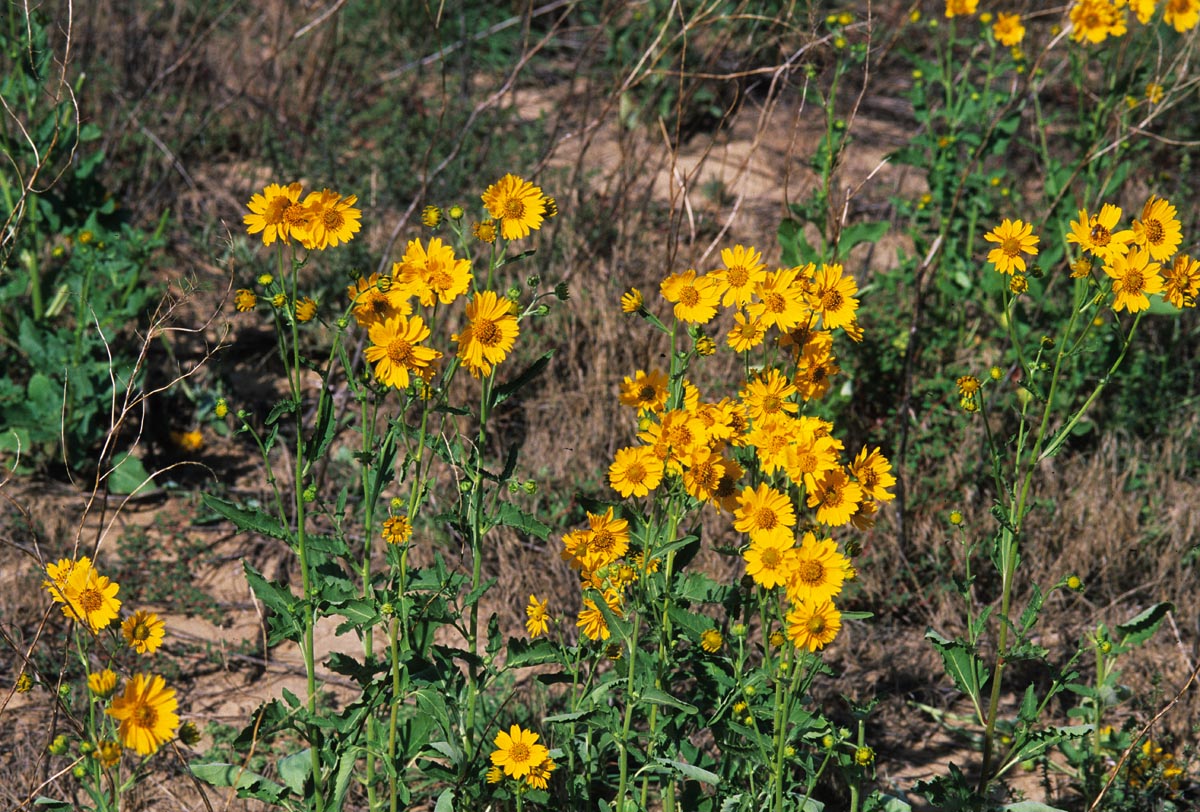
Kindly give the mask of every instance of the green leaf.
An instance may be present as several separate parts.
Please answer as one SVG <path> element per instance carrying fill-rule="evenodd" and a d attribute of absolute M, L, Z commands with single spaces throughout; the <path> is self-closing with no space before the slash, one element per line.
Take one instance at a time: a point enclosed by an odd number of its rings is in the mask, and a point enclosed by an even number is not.
<path fill-rule="evenodd" d="M 1010 804 L 1007 804 L 999 808 L 1003 812 L 1066 812 L 1066 810 L 1039 802 L 1026 800 Z"/>
<path fill-rule="evenodd" d="M 243 568 L 247 581 L 256 597 L 274 612 L 270 619 L 271 633 L 267 645 L 272 646 L 283 640 L 299 640 L 303 630 L 296 612 L 296 608 L 300 602 L 285 585 L 268 581 L 247 561 L 243 559 Z"/>
<path fill-rule="evenodd" d="M 261 775 L 245 770 L 242 766 L 226 763 L 215 762 L 201 764 L 189 763 L 189 769 L 195 777 L 213 786 L 224 787 L 236 787 L 239 797 L 250 797 L 269 803 L 279 803 L 288 793 L 286 788 Z"/>
<path fill-rule="evenodd" d="M 946 672 L 952 679 L 959 690 L 971 697 L 978 702 L 986 673 L 986 667 L 970 647 L 961 641 L 951 641 L 930 628 L 925 636 L 938 651 L 942 658 Z"/>
<path fill-rule="evenodd" d="M 105 484 L 109 493 L 123 495 L 131 494 L 145 484 L 147 490 L 154 490 L 153 482 L 140 459 L 126 450 L 113 458 L 113 466 L 105 480 Z"/>
<path fill-rule="evenodd" d="M 552 531 L 549 527 L 511 503 L 504 502 L 500 504 L 497 516 L 498 523 L 502 525 L 512 527 L 542 540 L 548 539 Z"/>
<path fill-rule="evenodd" d="M 298 752 L 281 758 L 277 762 L 277 770 L 280 778 L 287 787 L 295 794 L 303 796 L 305 792 L 305 784 L 312 773 L 312 756 L 310 748 L 306 748 Z"/>
<path fill-rule="evenodd" d="M 640 693 L 640 699 L 650 703 L 662 706 L 671 707 L 689 714 L 694 714 L 699 712 L 695 706 L 680 700 L 660 689 L 652 687 L 646 687 Z"/>
<path fill-rule="evenodd" d="M 287 541 L 291 540 L 291 533 L 281 525 L 277 519 L 256 508 L 245 508 L 207 493 L 203 493 L 201 498 L 205 506 L 234 523 L 240 531 L 252 531 L 269 537 Z"/>
<path fill-rule="evenodd" d="M 453 812 L 454 788 L 448 787 L 439 794 L 434 810 L 434 812 Z"/>
<path fill-rule="evenodd" d="M 73 812 L 76 808 L 74 804 L 49 798 L 45 796 L 40 796 L 33 800 L 33 805 L 55 812 Z"/>
<path fill-rule="evenodd" d="M 720 779 L 718 775 L 694 765 L 659 757 L 655 760 L 662 765 L 668 767 L 689 779 L 715 786 L 720 785 Z"/>
<path fill-rule="evenodd" d="M 559 662 L 558 649 L 546 638 L 529 641 L 515 638 L 508 638 L 507 647 L 506 669 L 517 668 Z"/>
<path fill-rule="evenodd" d="M 876 222 L 863 222 L 851 224 L 843 228 L 839 236 L 838 254 L 844 256 L 857 245 L 864 242 L 875 243 L 884 236 L 888 230 L 890 224 L 884 220 Z"/>
<path fill-rule="evenodd" d="M 1115 630 L 1121 645 L 1130 647 L 1139 645 L 1149 639 L 1153 635 L 1168 613 L 1173 612 L 1175 607 L 1171 602 L 1160 602 L 1148 608 L 1134 617 L 1116 626 Z"/>
<path fill-rule="evenodd" d="M 341 635 L 354 629 L 366 630 L 379 623 L 380 617 L 372 601 L 363 599 L 353 599 L 333 604 L 333 614 L 347 618 L 346 622 L 338 626 L 335 633 Z"/>
<path fill-rule="evenodd" d="M 1028 724 L 1034 723 L 1037 718 L 1038 706 L 1037 695 L 1034 687 L 1032 684 L 1027 687 L 1018 712 L 1018 719 Z"/>
<path fill-rule="evenodd" d="M 277 402 L 272 408 L 265 421 L 265 425 L 269 426 L 276 424 L 282 415 L 292 413 L 297 410 L 298 404 L 294 401 L 285 399 Z"/>
<path fill-rule="evenodd" d="M 514 379 L 494 388 L 493 393 L 493 405 L 497 405 L 503 402 L 529 384 L 543 373 L 554 354 L 552 349 L 538 358 L 524 370 Z"/>
<path fill-rule="evenodd" d="M 777 238 L 782 250 L 782 261 L 785 266 L 795 266 L 818 261 L 820 257 L 819 253 L 810 245 L 804 233 L 804 222 L 792 219 L 786 219 L 781 221 L 777 231 Z"/>

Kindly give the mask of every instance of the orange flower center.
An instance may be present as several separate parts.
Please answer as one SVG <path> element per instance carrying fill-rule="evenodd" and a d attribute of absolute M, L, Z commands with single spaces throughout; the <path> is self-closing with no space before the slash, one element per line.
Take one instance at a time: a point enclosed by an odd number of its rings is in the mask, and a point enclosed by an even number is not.
<path fill-rule="evenodd" d="M 143 642 L 149 639 L 150 635 L 150 631 L 146 623 L 138 623 L 133 628 L 131 634 L 132 639 L 136 641 Z"/>
<path fill-rule="evenodd" d="M 828 312 L 835 312 L 841 309 L 844 301 L 842 295 L 836 290 L 829 290 L 821 296 L 820 305 L 822 310 Z"/>
<path fill-rule="evenodd" d="M 814 615 L 807 620 L 806 627 L 811 634 L 820 634 L 824 632 L 826 628 L 826 623 L 824 618 L 819 615 Z"/>
<path fill-rule="evenodd" d="M 707 490 L 711 490 L 721 481 L 716 468 L 710 461 L 691 468 L 691 472 L 696 482 L 703 488 Z"/>
<path fill-rule="evenodd" d="M 324 210 L 323 222 L 327 230 L 336 232 L 342 228 L 345 223 L 345 219 L 340 211 L 334 208 Z"/>
<path fill-rule="evenodd" d="M 757 509 L 754 513 L 754 523 L 756 527 L 762 530 L 772 530 L 777 524 L 778 520 L 776 514 L 772 509 L 763 507 Z"/>
<path fill-rule="evenodd" d="M 1011 236 L 1004 239 L 1001 245 L 1001 249 L 1004 254 L 1011 258 L 1017 257 L 1022 251 L 1021 242 L 1017 237 Z"/>
<path fill-rule="evenodd" d="M 695 287 L 690 285 L 684 287 L 680 293 L 680 303 L 690 307 L 696 305 L 700 300 L 699 294 Z"/>
<path fill-rule="evenodd" d="M 444 291 L 449 289 L 453 285 L 453 280 L 450 274 L 444 270 L 438 270 L 431 275 L 430 283 L 430 287 L 435 290 Z"/>
<path fill-rule="evenodd" d="M 1152 219 L 1143 223 L 1143 228 L 1148 242 L 1155 245 L 1159 244 L 1163 241 L 1165 232 L 1163 224 L 1158 219 Z"/>
<path fill-rule="evenodd" d="M 810 473 L 815 472 L 817 465 L 817 458 L 815 454 L 811 452 L 801 452 L 795 456 L 795 469 L 805 473 Z"/>
<path fill-rule="evenodd" d="M 656 400 L 656 391 L 654 387 L 650 385 L 643 385 L 638 391 L 638 397 L 640 401 L 649 403 Z"/>
<path fill-rule="evenodd" d="M 747 269 L 741 266 L 736 266 L 727 270 L 726 279 L 730 287 L 739 288 L 745 285 L 749 278 L 749 273 Z"/>
<path fill-rule="evenodd" d="M 103 606 L 103 596 L 99 591 L 93 588 L 89 588 L 81 591 L 79 599 L 80 604 L 86 613 L 90 613 L 98 611 Z"/>
<path fill-rule="evenodd" d="M 1130 270 L 1123 278 L 1120 283 L 1120 287 L 1122 291 L 1128 294 L 1134 294 L 1139 293 L 1144 289 L 1145 283 L 1144 277 L 1141 271 L 1134 270 Z"/>
<path fill-rule="evenodd" d="M 838 488 L 830 488 L 823 496 L 821 503 L 823 506 L 832 508 L 839 506 L 843 503 L 843 492 Z"/>
<path fill-rule="evenodd" d="M 783 556 L 780 550 L 773 547 L 769 547 L 761 554 L 760 559 L 764 567 L 768 569 L 775 569 L 779 567 L 783 560 Z"/>
<path fill-rule="evenodd" d="M 782 313 L 786 311 L 786 301 L 783 296 L 777 293 L 768 293 L 763 299 L 767 311 L 773 313 Z"/>
<path fill-rule="evenodd" d="M 626 470 L 624 475 L 626 480 L 634 484 L 640 483 L 647 477 L 647 472 L 643 464 L 639 462 L 630 465 Z"/>
<path fill-rule="evenodd" d="M 502 218 L 509 219 L 519 220 L 524 218 L 525 214 L 525 205 L 521 200 L 515 199 L 510 199 L 504 202 Z"/>
<path fill-rule="evenodd" d="M 613 550 L 616 540 L 613 534 L 607 529 L 597 531 L 588 546 L 590 550 L 603 554 L 608 554 Z"/>
<path fill-rule="evenodd" d="M 763 398 L 762 408 L 764 413 L 771 414 L 779 411 L 781 407 L 781 400 L 779 396 L 775 395 L 769 395 Z"/>
<path fill-rule="evenodd" d="M 267 224 L 276 225 L 283 222 L 284 214 L 292 202 L 287 196 L 276 196 L 270 200 L 263 215 L 263 217 Z"/>
<path fill-rule="evenodd" d="M 310 216 L 307 210 L 302 206 L 296 203 L 292 203 L 284 210 L 282 219 L 283 223 L 290 228 L 300 228 L 304 227 L 308 224 Z"/>
<path fill-rule="evenodd" d="M 522 763 L 530 760 L 531 755 L 529 747 L 523 743 L 514 743 L 509 751 L 509 757 L 512 762 Z"/>
<path fill-rule="evenodd" d="M 807 585 L 815 585 L 819 584 L 824 580 L 825 574 L 825 567 L 818 561 L 809 559 L 803 561 L 798 564 L 795 571 L 796 579 L 800 582 Z"/>
<path fill-rule="evenodd" d="M 483 318 L 474 323 L 472 329 L 473 335 L 476 341 L 487 347 L 497 346 L 501 338 L 501 332 L 495 323 L 490 319 Z"/>
<path fill-rule="evenodd" d="M 158 715 L 154 707 L 146 704 L 139 704 L 133 712 L 130 720 L 136 725 L 143 728 L 152 729 L 157 725 Z"/>
<path fill-rule="evenodd" d="M 388 344 L 386 352 L 389 359 L 394 363 L 405 367 L 409 367 L 413 366 L 414 358 L 414 347 L 410 342 L 402 338 L 396 338 Z"/>

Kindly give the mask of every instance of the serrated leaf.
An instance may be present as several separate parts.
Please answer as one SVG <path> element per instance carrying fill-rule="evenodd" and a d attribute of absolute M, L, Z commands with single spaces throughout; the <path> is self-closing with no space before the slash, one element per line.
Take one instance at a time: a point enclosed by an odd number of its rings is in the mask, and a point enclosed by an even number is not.
<path fill-rule="evenodd" d="M 312 773 L 312 756 L 310 747 L 298 752 L 281 758 L 277 762 L 276 767 L 280 778 L 287 787 L 294 793 L 301 796 L 305 795 L 305 784 Z"/>
<path fill-rule="evenodd" d="M 514 638 L 509 638 L 507 648 L 506 668 L 517 668 L 558 662 L 559 656 L 557 648 L 545 637 L 530 641 Z"/>
<path fill-rule="evenodd" d="M 504 502 L 498 507 L 497 520 L 500 525 L 512 527 L 542 540 L 547 540 L 552 532 L 551 528 L 511 503 Z"/>
<path fill-rule="evenodd" d="M 250 797 L 269 803 L 277 803 L 287 795 L 288 790 L 283 786 L 263 776 L 244 769 L 239 765 L 215 762 L 217 763 L 189 764 L 189 771 L 197 778 L 213 786 L 224 787 L 233 787 L 237 789 L 239 797 Z"/>
<path fill-rule="evenodd" d="M 1116 626 L 1116 630 L 1120 644 L 1128 647 L 1137 646 L 1149 639 L 1156 631 L 1168 613 L 1173 612 L 1175 607 L 1171 602 L 1160 602 L 1148 608 L 1134 617 Z"/>
<path fill-rule="evenodd" d="M 930 628 L 925 636 L 938 651 L 942 658 L 946 672 L 951 678 L 959 690 L 978 701 L 986 672 L 986 667 L 966 644 L 960 641 L 951 641 Z"/>
<path fill-rule="evenodd" d="M 297 408 L 295 401 L 285 399 L 277 402 L 270 411 L 265 421 L 265 425 L 270 426 L 276 424 L 282 415 L 295 412 Z"/>
<path fill-rule="evenodd" d="M 493 393 L 493 405 L 500 404 L 519 391 L 543 373 L 554 354 L 554 350 L 550 350 L 535 360 L 514 379 L 494 388 Z"/>
<path fill-rule="evenodd" d="M 240 532 L 249 530 L 276 539 L 290 541 L 291 535 L 279 522 L 276 518 L 259 509 L 243 507 L 205 492 L 202 496 L 202 502 L 206 507 L 233 522 Z"/>

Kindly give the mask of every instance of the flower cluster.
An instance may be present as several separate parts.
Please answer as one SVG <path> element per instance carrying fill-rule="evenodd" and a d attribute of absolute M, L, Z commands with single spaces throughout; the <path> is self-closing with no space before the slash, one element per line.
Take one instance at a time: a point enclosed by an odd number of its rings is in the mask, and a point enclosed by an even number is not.
<path fill-rule="evenodd" d="M 248 205 L 250 212 L 243 217 L 249 234 L 262 234 L 263 245 L 268 246 L 278 241 L 285 244 L 293 242 L 309 250 L 321 250 L 350 240 L 360 229 L 361 211 L 353 206 L 358 201 L 354 195 L 344 197 L 328 189 L 310 193 L 301 201 L 302 185 L 294 181 L 286 186 L 271 183 L 260 193 L 253 195 Z"/>
<path fill-rule="evenodd" d="M 1069 17 L 1072 27 L 1071 36 L 1074 41 L 1086 41 L 1093 44 L 1102 42 L 1109 37 L 1120 37 L 1127 33 L 1129 23 L 1127 15 L 1131 12 L 1139 24 L 1148 25 L 1160 4 L 1163 10 L 1162 20 L 1177 32 L 1182 33 L 1194 28 L 1200 20 L 1200 0 L 1166 0 L 1165 4 L 1154 0 L 1075 0 L 1069 11 Z"/>
<path fill-rule="evenodd" d="M 550 776 L 557 766 L 544 745 L 538 743 L 539 735 L 514 724 L 509 731 L 499 731 L 494 742 L 496 749 L 491 755 L 492 766 L 486 777 L 489 783 L 498 783 L 506 776 L 523 782 L 527 788 L 545 790 Z"/>
<path fill-rule="evenodd" d="M 104 713 L 118 722 L 117 737 L 123 746 L 143 756 L 154 754 L 164 743 L 174 738 L 179 728 L 175 690 L 166 687 L 163 677 L 137 673 L 127 681 L 120 695 L 115 695 L 118 682 L 118 675 L 108 667 L 88 675 L 88 688 L 97 702 L 110 701 Z M 98 572 L 89 557 L 81 557 L 77 560 L 62 559 L 47 566 L 43 585 L 55 603 L 59 603 L 65 616 L 78 623 L 94 635 L 109 627 L 119 616 L 121 601 L 116 597 L 120 586 Z M 151 655 L 161 646 L 165 635 L 165 624 L 155 613 L 137 609 L 120 624 L 121 638 L 126 646 L 138 655 Z M 105 768 L 115 766 L 121 753 L 115 742 L 104 740 L 95 745 L 93 754 Z"/>

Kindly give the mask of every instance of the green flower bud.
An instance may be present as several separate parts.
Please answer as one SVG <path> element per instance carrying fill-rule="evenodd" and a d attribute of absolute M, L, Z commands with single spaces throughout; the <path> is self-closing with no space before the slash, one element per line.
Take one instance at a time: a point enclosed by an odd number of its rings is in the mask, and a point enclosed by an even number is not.
<path fill-rule="evenodd" d="M 179 739 L 186 745 L 190 747 L 195 745 L 199 742 L 201 735 L 199 730 L 194 722 L 188 721 L 183 724 L 179 731 Z"/>
<path fill-rule="evenodd" d="M 67 752 L 69 746 L 68 737 L 64 734 L 59 734 L 48 746 L 48 752 L 54 755 L 62 755 Z"/>
<path fill-rule="evenodd" d="M 305 488 L 302 494 L 302 498 L 305 503 L 310 503 L 315 501 L 317 493 L 315 482 Z"/>
<path fill-rule="evenodd" d="M 539 274 L 533 274 L 528 277 L 526 281 L 526 285 L 531 288 L 536 288 L 540 285 L 541 279 Z"/>
<path fill-rule="evenodd" d="M 569 299 L 569 290 L 567 282 L 560 282 L 555 286 L 554 291 L 555 295 L 559 300 L 564 302 Z"/>

